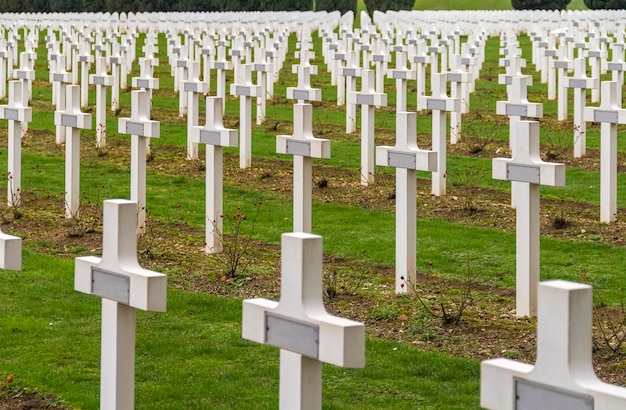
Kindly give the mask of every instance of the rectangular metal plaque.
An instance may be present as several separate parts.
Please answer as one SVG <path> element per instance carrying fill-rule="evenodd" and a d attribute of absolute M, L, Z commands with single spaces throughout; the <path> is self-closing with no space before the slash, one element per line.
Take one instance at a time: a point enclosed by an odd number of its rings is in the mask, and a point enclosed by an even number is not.
<path fill-rule="evenodd" d="M 137 87 L 140 88 L 148 88 L 150 85 L 150 81 L 148 80 L 142 79 L 138 79 L 137 82 Z"/>
<path fill-rule="evenodd" d="M 406 79 L 407 77 L 407 72 L 405 71 L 398 70 L 394 70 L 393 73 L 393 78 L 396 79 Z"/>
<path fill-rule="evenodd" d="M 144 135 L 144 125 L 143 123 L 131 122 L 127 122 L 126 126 L 126 130 L 128 134 L 142 136 Z"/>
<path fill-rule="evenodd" d="M 311 358 L 317 359 L 319 354 L 319 326 L 303 322 L 298 320 L 267 312 L 266 315 L 266 327 L 265 342 L 270 345 Z"/>
<path fill-rule="evenodd" d="M 540 166 L 527 165 L 515 164 L 507 163 L 507 180 L 512 181 L 531 183 L 536 184 L 540 183 Z"/>
<path fill-rule="evenodd" d="M 607 65 L 608 70 L 623 70 L 623 63 L 610 63 L 610 61 Z"/>
<path fill-rule="evenodd" d="M 64 74 L 60 73 L 55 73 L 53 76 L 53 81 L 58 82 L 63 82 L 65 77 Z"/>
<path fill-rule="evenodd" d="M 388 151 L 388 165 L 392 167 L 401 168 L 412 169 L 416 169 L 416 158 L 415 154 L 404 153 Z"/>
<path fill-rule="evenodd" d="M 201 143 L 212 145 L 220 145 L 220 131 L 200 130 L 199 138 Z"/>
<path fill-rule="evenodd" d="M 557 54 L 556 50 L 545 50 L 545 56 L 548 56 L 553 57 L 557 55 Z"/>
<path fill-rule="evenodd" d="M 447 80 L 450 82 L 460 82 L 462 81 L 462 77 L 461 74 L 453 73 L 448 73 L 447 76 Z"/>
<path fill-rule="evenodd" d="M 385 56 L 383 55 L 374 55 L 373 57 L 373 61 L 379 61 L 384 62 L 385 60 Z"/>
<path fill-rule="evenodd" d="M 77 126 L 77 117 L 74 115 L 68 115 L 62 114 L 61 117 L 61 125 L 63 126 L 76 128 Z"/>
<path fill-rule="evenodd" d="M 348 69 L 349 68 L 344 68 L 343 72 L 343 76 L 356 76 L 356 70 L 352 68 Z"/>
<path fill-rule="evenodd" d="M 212 51 L 211 49 L 207 49 L 203 48 L 201 51 L 201 55 L 212 55 Z"/>
<path fill-rule="evenodd" d="M 249 87 L 241 86 L 236 86 L 236 93 L 234 94 L 241 96 L 248 96 L 250 95 L 250 91 Z"/>
<path fill-rule="evenodd" d="M 601 52 L 597 51 L 589 51 L 588 53 L 588 57 L 593 58 L 600 58 L 601 56 Z"/>
<path fill-rule="evenodd" d="M 356 103 L 362 105 L 374 105 L 374 97 L 373 95 L 369 95 L 357 94 L 357 96 Z"/>
<path fill-rule="evenodd" d="M 82 62 L 89 62 L 89 56 L 79 56 L 79 61 Z"/>
<path fill-rule="evenodd" d="M 527 107 L 523 105 L 519 104 L 506 104 L 506 115 L 515 116 L 527 116 Z"/>
<path fill-rule="evenodd" d="M 181 68 L 186 68 L 187 66 L 187 60 L 177 60 L 176 65 L 176 67 Z"/>
<path fill-rule="evenodd" d="M 28 73 L 25 71 L 17 70 L 16 73 L 16 77 L 19 79 L 27 79 L 28 77 Z"/>
<path fill-rule="evenodd" d="M 304 141 L 287 140 L 286 145 L 286 152 L 289 154 L 305 156 L 309 157 L 311 154 L 310 142 Z"/>
<path fill-rule="evenodd" d="M 253 70 L 255 71 L 259 71 L 263 72 L 266 71 L 266 64 L 253 64 Z"/>
<path fill-rule="evenodd" d="M 197 92 L 197 88 L 198 88 L 197 84 L 188 82 L 185 82 L 184 85 L 184 91 L 187 92 Z"/>
<path fill-rule="evenodd" d="M 555 68 L 560 69 L 566 69 L 570 68 L 567 66 L 569 66 L 568 62 L 564 61 L 554 61 L 554 64 Z"/>
<path fill-rule="evenodd" d="M 117 57 L 110 57 L 109 59 L 109 63 L 112 64 L 121 64 L 121 58 Z"/>
<path fill-rule="evenodd" d="M 427 109 L 432 110 L 436 110 L 445 111 L 446 109 L 446 101 L 441 99 L 430 99 L 428 100 L 427 101 Z"/>
<path fill-rule="evenodd" d="M 17 109 L 13 109 L 5 108 L 4 111 L 4 119 L 11 120 L 18 120 L 19 116 L 19 113 Z"/>
<path fill-rule="evenodd" d="M 596 109 L 594 112 L 594 121 L 597 122 L 601 122 L 617 124 L 618 122 L 618 112 L 612 111 L 608 111 L 600 110 Z"/>
<path fill-rule="evenodd" d="M 92 294 L 115 301 L 126 304 L 130 304 L 130 277 L 111 272 L 106 271 L 98 268 L 92 267 Z"/>
<path fill-rule="evenodd" d="M 505 84 L 507 85 L 511 85 L 512 83 L 512 78 L 514 77 L 506 75 L 508 76 L 505 76 Z"/>
<path fill-rule="evenodd" d="M 104 85 L 105 81 L 105 77 L 95 76 L 93 78 L 93 84 L 96 85 Z"/>
<path fill-rule="evenodd" d="M 309 92 L 305 90 L 295 90 L 294 89 L 293 94 L 294 99 L 301 100 L 309 100 Z"/>
<path fill-rule="evenodd" d="M 416 63 L 426 63 L 426 57 L 424 56 L 415 56 L 413 61 Z"/>
<path fill-rule="evenodd" d="M 515 379 L 515 410 L 554 410 L 558 409 L 577 410 L 594 410 L 594 398 L 583 394 L 568 391 L 523 380 Z"/>
<path fill-rule="evenodd" d="M 573 88 L 587 88 L 587 81 L 583 79 L 570 79 L 570 87 Z"/>

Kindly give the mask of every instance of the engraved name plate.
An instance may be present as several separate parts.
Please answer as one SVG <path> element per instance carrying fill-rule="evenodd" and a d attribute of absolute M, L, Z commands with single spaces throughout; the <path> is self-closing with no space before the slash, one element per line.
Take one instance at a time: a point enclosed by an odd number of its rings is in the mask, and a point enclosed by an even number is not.
<path fill-rule="evenodd" d="M 4 111 L 4 119 L 11 120 L 18 120 L 19 116 L 19 113 L 17 109 L 13 109 L 5 108 Z"/>
<path fill-rule="evenodd" d="M 205 144 L 214 145 L 220 145 L 220 140 L 221 140 L 219 131 L 204 130 L 200 130 L 199 137 L 200 142 Z"/>
<path fill-rule="evenodd" d="M 306 156 L 310 156 L 311 154 L 310 142 L 304 141 L 286 140 L 286 153 L 296 155 Z"/>
<path fill-rule="evenodd" d="M 579 410 L 594 410 L 594 401 L 593 397 L 581 394 L 526 381 L 515 379 L 515 410 L 552 410 L 556 409 Z"/>
<path fill-rule="evenodd" d="M 507 180 L 511 181 L 524 182 L 538 184 L 540 183 L 540 166 L 527 165 L 513 164 L 509 163 L 507 166 Z"/>
<path fill-rule="evenodd" d="M 587 88 L 587 81 L 583 79 L 570 79 L 570 87 L 573 88 Z"/>
<path fill-rule="evenodd" d="M 374 96 L 370 95 L 367 95 L 357 94 L 356 104 L 367 105 L 374 105 Z"/>
<path fill-rule="evenodd" d="M 618 122 L 618 113 L 613 111 L 594 110 L 594 121 L 597 122 L 603 122 L 617 124 Z"/>
<path fill-rule="evenodd" d="M 71 127 L 77 127 L 77 117 L 74 115 L 68 115 L 62 114 L 61 117 L 61 124 L 62 126 Z"/>
<path fill-rule="evenodd" d="M 115 301 L 126 304 L 130 304 L 130 277 L 121 275 L 94 267 L 92 267 L 92 294 Z"/>
<path fill-rule="evenodd" d="M 305 90 L 294 90 L 293 93 L 293 98 L 299 100 L 309 100 L 310 98 L 309 92 Z"/>
<path fill-rule="evenodd" d="M 137 82 L 137 87 L 140 88 L 148 88 L 150 85 L 150 81 L 148 80 L 142 79 L 138 79 Z"/>
<path fill-rule="evenodd" d="M 415 154 L 404 153 L 388 151 L 388 165 L 392 167 L 401 168 L 412 169 L 416 169 L 416 158 Z"/>
<path fill-rule="evenodd" d="M 427 101 L 427 109 L 432 110 L 436 110 L 445 111 L 446 109 L 446 101 L 441 99 L 430 99 L 428 100 Z"/>
<path fill-rule="evenodd" d="M 265 336 L 267 344 L 312 358 L 318 359 L 319 349 L 319 326 L 306 323 L 279 315 L 267 312 L 266 315 L 266 332 Z"/>
<path fill-rule="evenodd" d="M 526 106 L 518 104 L 506 104 L 506 115 L 515 116 L 527 116 L 527 112 L 528 108 Z"/>

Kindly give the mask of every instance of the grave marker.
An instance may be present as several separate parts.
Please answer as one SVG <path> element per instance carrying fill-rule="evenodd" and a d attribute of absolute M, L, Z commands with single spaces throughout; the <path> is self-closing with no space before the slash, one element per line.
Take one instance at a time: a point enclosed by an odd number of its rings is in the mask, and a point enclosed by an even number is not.
<path fill-rule="evenodd" d="M 618 83 L 614 81 L 603 81 L 601 87 L 601 103 L 600 107 L 589 107 L 585 108 L 585 121 L 601 122 L 601 150 L 600 173 L 600 222 L 609 223 L 616 221 L 617 205 L 617 132 L 618 124 L 626 124 L 626 109 L 619 108 L 619 99 L 618 94 L 621 94 L 621 88 L 618 88 Z"/>
<path fill-rule="evenodd" d="M 251 146 L 252 142 L 251 139 L 252 97 L 258 97 L 260 87 L 256 85 L 252 84 L 251 71 L 251 64 L 241 64 L 238 71 L 239 75 L 237 81 L 231 85 L 230 90 L 231 95 L 240 96 L 240 121 L 239 125 L 240 153 L 240 168 L 247 168 L 251 166 Z"/>
<path fill-rule="evenodd" d="M 196 61 L 188 61 L 188 80 L 182 82 L 182 91 L 188 93 L 187 114 L 188 140 L 187 143 L 187 160 L 194 160 L 198 158 L 198 143 L 191 141 L 191 135 L 189 131 L 198 124 L 199 99 L 201 95 L 207 94 L 209 91 L 209 84 L 206 82 L 200 81 L 200 63 Z"/>
<path fill-rule="evenodd" d="M 598 79 L 586 77 L 586 62 L 585 58 L 576 58 L 574 65 L 574 77 L 566 77 L 566 87 L 574 89 L 574 158 L 580 158 L 586 154 L 586 123 L 584 119 L 584 114 L 586 102 L 586 88 L 598 88 Z"/>
<path fill-rule="evenodd" d="M 56 96 L 55 107 L 57 111 L 65 111 L 66 105 L 66 85 L 71 83 L 71 73 L 68 73 L 65 69 L 65 56 L 60 54 L 55 56 L 56 58 L 56 71 L 52 74 L 53 88 L 56 84 Z M 61 144 L 65 143 L 66 133 L 65 127 L 60 124 L 56 124 L 56 144 Z"/>
<path fill-rule="evenodd" d="M 238 132 L 234 129 L 228 129 L 223 126 L 223 105 L 220 97 L 206 97 L 206 122 L 204 127 L 195 126 L 190 129 L 190 137 L 193 142 L 206 144 L 206 226 L 205 253 L 222 253 L 223 248 L 222 243 L 223 225 L 222 220 L 223 198 L 223 147 L 236 147 L 238 143 Z"/>
<path fill-rule="evenodd" d="M 281 236 L 281 294 L 279 303 L 261 298 L 244 300 L 242 316 L 242 338 L 280 348 L 280 380 L 279 384 L 280 396 L 279 409 L 321 410 L 322 406 L 322 362 L 344 367 L 363 368 L 365 363 L 365 329 L 362 323 L 333 316 L 327 313 L 323 305 L 322 290 L 322 237 L 306 233 L 288 233 Z"/>
<path fill-rule="evenodd" d="M 519 121 L 516 126 L 516 146 L 513 151 L 513 158 L 494 158 L 492 162 L 492 175 L 494 179 L 519 182 L 516 198 L 516 315 L 520 317 L 536 315 L 537 303 L 537 285 L 539 281 L 540 243 L 540 185 L 557 186 L 565 186 L 565 165 L 541 161 L 539 153 L 539 123 L 535 121 Z"/>
<path fill-rule="evenodd" d="M 380 94 L 375 91 L 374 74 L 373 70 L 361 70 L 362 82 L 361 92 L 352 92 L 349 97 L 355 105 L 361 105 L 361 184 L 365 186 L 374 183 L 374 154 L 375 150 L 374 141 L 374 136 L 375 130 L 374 125 L 375 107 L 387 106 L 387 95 L 384 93 Z"/>
<path fill-rule="evenodd" d="M 92 119 L 91 114 L 81 113 L 80 100 L 80 86 L 76 85 L 66 85 L 65 110 L 55 110 L 55 125 L 64 127 L 66 131 L 65 146 L 65 217 L 71 219 L 79 217 L 80 185 L 80 129 L 91 129 L 91 123 Z"/>
<path fill-rule="evenodd" d="M 416 139 L 416 120 L 417 114 L 412 112 L 397 112 L 396 117 L 396 143 L 395 147 L 387 146 L 380 146 L 376 148 L 376 163 L 380 166 L 396 167 L 396 285 L 395 289 L 396 293 L 404 293 L 411 292 L 416 285 L 416 170 L 433 172 L 437 170 L 437 154 L 433 151 L 419 149 Z"/>
<path fill-rule="evenodd" d="M 89 256 L 75 258 L 74 287 L 76 291 L 102 297 L 101 370 L 100 393 L 100 409 L 134 410 L 135 356 L 135 335 L 136 309 L 161 312 L 166 310 L 167 277 L 163 274 L 144 269 L 137 262 L 137 238 L 136 234 L 137 216 L 137 204 L 129 200 L 104 200 L 103 211 L 103 234 L 102 257 Z"/>
<path fill-rule="evenodd" d="M 131 93 L 131 118 L 118 118 L 118 132 L 122 134 L 131 134 L 131 183 L 130 181 L 131 200 L 138 204 L 137 223 L 136 228 L 137 234 L 145 234 L 146 214 L 146 161 L 147 147 L 149 138 L 158 138 L 160 135 L 160 122 L 151 120 L 150 109 L 150 101 L 148 91 L 142 90 L 133 90 Z"/>
<path fill-rule="evenodd" d="M 96 85 L 96 148 L 104 148 L 106 145 L 106 87 L 113 85 L 113 77 L 107 74 L 106 65 L 106 58 L 102 57 L 96 57 L 96 65 L 95 74 L 89 75 L 89 83 Z"/>
<path fill-rule="evenodd" d="M 481 407 L 492 410 L 545 410 L 566 409 L 570 410 L 619 409 L 626 408 L 626 389 L 600 381 L 594 372 L 592 354 L 592 310 L 593 298 L 591 286 L 577 283 L 557 280 L 538 284 L 539 302 L 537 329 L 537 358 L 535 366 L 502 358 L 483 361 L 481 365 Z"/>

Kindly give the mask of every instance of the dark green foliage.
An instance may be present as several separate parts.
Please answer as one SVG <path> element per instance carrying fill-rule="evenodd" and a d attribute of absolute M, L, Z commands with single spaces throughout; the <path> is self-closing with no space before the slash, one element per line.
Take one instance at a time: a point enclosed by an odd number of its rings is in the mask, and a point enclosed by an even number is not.
<path fill-rule="evenodd" d="M 511 0 L 512 7 L 517 10 L 564 10 L 571 1 L 572 0 Z"/>
<path fill-rule="evenodd" d="M 374 11 L 386 12 L 388 10 L 412 10 L 416 0 L 365 0 L 365 5 L 369 14 L 373 15 Z"/>
<path fill-rule="evenodd" d="M 313 9 L 313 0 L 260 0 L 260 10 L 265 11 L 308 11 Z"/>
<path fill-rule="evenodd" d="M 626 9 L 626 0 L 584 0 L 584 4 L 590 9 L 594 10 L 601 9 Z"/>
<path fill-rule="evenodd" d="M 336 10 L 343 14 L 349 11 L 351 11 L 356 14 L 357 10 L 357 0 L 316 0 L 316 11 L 326 11 L 331 12 Z"/>
<path fill-rule="evenodd" d="M 50 0 L 49 3 L 50 11 L 55 12 L 79 12 L 83 10 L 82 0 Z"/>

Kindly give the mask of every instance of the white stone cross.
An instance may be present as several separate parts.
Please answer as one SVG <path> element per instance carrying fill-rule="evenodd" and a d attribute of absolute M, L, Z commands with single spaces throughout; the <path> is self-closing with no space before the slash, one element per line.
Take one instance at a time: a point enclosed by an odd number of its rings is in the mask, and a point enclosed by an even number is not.
<path fill-rule="evenodd" d="M 576 58 L 574 65 L 574 77 L 566 77 L 566 87 L 574 89 L 574 158 L 580 158 L 586 154 L 586 123 L 584 118 L 584 114 L 586 102 L 586 89 L 598 88 L 598 78 L 591 78 L 586 75 L 586 58 Z"/>
<path fill-rule="evenodd" d="M 498 84 L 507 84 L 507 91 L 508 95 L 511 95 L 510 87 L 512 83 L 512 78 L 518 76 L 523 76 L 527 77 L 527 85 L 532 86 L 533 84 L 532 75 L 528 75 L 522 74 L 521 69 L 526 66 L 526 60 L 517 55 L 512 57 L 504 58 L 500 59 L 500 65 L 505 67 L 506 74 L 498 74 Z"/>
<path fill-rule="evenodd" d="M 55 110 L 55 125 L 64 127 L 66 131 L 65 146 L 65 218 L 78 218 L 80 195 L 80 129 L 91 129 L 92 125 L 92 119 L 91 114 L 81 112 L 80 101 L 80 86 L 76 85 L 66 85 L 65 110 Z"/>
<path fill-rule="evenodd" d="M 181 52 L 179 56 L 175 61 L 175 75 L 174 82 L 178 84 L 179 102 L 179 117 L 183 117 L 187 115 L 188 103 L 188 99 L 187 92 L 185 92 L 183 85 L 190 77 L 190 75 L 192 60 L 187 57 L 187 47 L 181 47 Z"/>
<path fill-rule="evenodd" d="M 390 56 L 386 48 L 386 44 L 381 40 L 383 39 L 378 39 L 377 44 L 377 51 L 372 54 L 372 61 L 374 62 L 376 77 L 376 92 L 383 93 L 384 91 L 384 82 L 385 74 L 387 70 L 387 64 L 390 60 Z"/>
<path fill-rule="evenodd" d="M 624 82 L 624 73 L 626 70 L 626 63 L 624 60 L 624 43 L 615 43 L 611 45 L 612 49 L 612 60 L 608 62 L 607 61 L 603 62 L 606 64 L 606 69 L 612 72 L 612 80 L 617 82 L 618 89 L 622 89 Z M 618 106 L 622 107 L 622 99 L 623 101 L 622 93 L 618 93 Z"/>
<path fill-rule="evenodd" d="M 458 98 L 449 98 L 446 94 L 446 73 L 437 73 L 432 75 L 431 84 L 433 91 L 431 96 L 420 96 L 418 102 L 418 108 L 432 110 L 432 150 L 437 152 L 437 171 L 432 174 L 432 194 L 438 196 L 442 196 L 446 194 L 446 174 L 447 170 L 446 157 L 447 153 L 446 142 L 446 112 L 451 111 L 461 111 L 461 100 Z"/>
<path fill-rule="evenodd" d="M 205 253 L 221 253 L 223 249 L 222 211 L 223 207 L 223 147 L 238 147 L 238 133 L 236 129 L 228 129 L 223 126 L 223 113 L 221 97 L 206 97 L 206 121 L 204 127 L 195 126 L 190 129 L 190 137 L 192 142 L 206 144 L 206 226 Z"/>
<path fill-rule="evenodd" d="M 463 107 L 466 101 L 466 96 L 463 92 L 463 84 L 468 84 L 471 80 L 471 73 L 467 71 L 463 70 L 461 62 L 461 55 L 457 54 L 450 54 L 450 71 L 446 73 L 446 78 L 447 82 L 450 82 L 451 98 L 457 98 L 461 100 L 461 110 L 457 111 L 452 111 L 450 117 L 450 144 L 456 144 L 462 133 L 462 114 L 464 110 Z"/>
<path fill-rule="evenodd" d="M 9 97 L 7 105 L 0 105 L 0 118 L 8 120 L 8 174 L 7 205 L 10 207 L 19 206 L 21 202 L 21 156 L 22 124 L 32 121 L 32 110 L 25 101 L 24 94 L 28 92 L 25 82 L 18 80 L 9 81 Z"/>
<path fill-rule="evenodd" d="M 600 200 L 600 222 L 609 223 L 616 221 L 617 205 L 617 132 L 618 124 L 626 124 L 626 109 L 620 108 L 618 94 L 621 94 L 621 89 L 615 81 L 603 81 L 601 85 L 601 103 L 600 107 L 589 107 L 585 108 L 585 121 L 596 122 L 601 122 Z"/>
<path fill-rule="evenodd" d="M 12 51 L 7 49 L 7 43 L 5 39 L 1 37 L 0 42 L 0 98 L 6 98 L 6 85 L 8 78 L 12 75 L 11 69 L 14 67 L 8 62 L 12 61 Z"/>
<path fill-rule="evenodd" d="M 536 297 L 540 274 L 540 185 L 557 186 L 565 186 L 565 165 L 541 161 L 539 154 L 539 123 L 535 121 L 518 121 L 517 126 L 516 146 L 513 152 L 513 158 L 493 158 L 492 163 L 492 175 L 494 179 L 519 182 L 516 197 L 516 313 L 518 317 L 536 316 L 537 302 Z"/>
<path fill-rule="evenodd" d="M 111 64 L 111 69 L 113 80 L 112 90 L 111 105 L 111 111 L 116 112 L 120 106 L 120 86 L 121 76 L 126 74 L 121 72 L 121 67 L 123 58 L 120 53 L 120 46 L 118 42 L 113 40 L 112 49 L 112 55 L 107 57 L 107 64 Z"/>
<path fill-rule="evenodd" d="M 344 367 L 361 368 L 365 366 L 365 328 L 362 323 L 329 315 L 324 308 L 322 294 L 322 237 L 306 233 L 285 233 L 281 239 L 281 294 L 279 303 L 261 298 L 243 300 L 242 325 L 242 338 L 280 348 L 279 410 L 320 410 L 322 406 L 322 362 Z"/>
<path fill-rule="evenodd" d="M 294 117 L 293 136 L 277 135 L 276 150 L 279 154 L 293 154 L 293 179 L 294 183 L 293 194 L 293 226 L 295 232 L 312 232 L 312 158 L 330 158 L 330 140 L 315 138 L 312 131 L 312 104 L 299 102 L 294 107 Z M 306 70 L 306 66 L 300 68 Z"/>
<path fill-rule="evenodd" d="M 68 73 L 65 68 L 65 55 L 59 54 L 55 56 L 56 58 L 56 71 L 52 74 L 53 88 L 56 84 L 56 96 L 55 107 L 57 111 L 64 111 L 66 106 L 66 90 L 67 84 L 71 84 L 71 73 Z M 56 131 L 56 144 L 61 144 L 65 143 L 66 132 L 64 126 L 57 124 Z"/>
<path fill-rule="evenodd" d="M 135 356 L 135 337 L 136 309 L 161 312 L 166 311 L 167 278 L 164 274 L 144 269 L 138 263 L 136 254 L 137 248 L 136 226 L 137 222 L 137 204 L 128 200 L 104 200 L 103 211 L 103 234 L 102 257 L 89 256 L 75 258 L 74 287 L 76 291 L 101 297 L 102 303 L 100 409 L 134 410 Z"/>
<path fill-rule="evenodd" d="M 374 72 L 371 70 L 361 70 L 362 82 L 360 92 L 354 92 L 349 96 L 355 105 L 361 105 L 361 184 L 365 186 L 374 183 L 374 156 L 375 148 L 374 141 L 375 129 L 374 125 L 375 111 L 375 107 L 387 106 L 387 94 L 383 93 L 376 93 L 375 88 Z"/>
<path fill-rule="evenodd" d="M 146 161 L 147 147 L 149 138 L 158 138 L 160 135 L 160 122 L 151 120 L 149 92 L 144 90 L 133 90 L 131 93 L 131 118 L 118 118 L 118 132 L 122 134 L 131 134 L 131 166 L 130 199 L 138 204 L 138 209 L 136 229 L 137 234 L 145 234 L 146 214 Z"/>
<path fill-rule="evenodd" d="M 346 61 L 347 55 L 345 52 L 336 52 L 332 55 L 334 60 L 331 64 L 334 68 L 333 73 L 335 73 L 336 78 L 337 90 L 337 105 L 341 106 L 345 104 L 345 99 L 346 85 L 345 81 L 346 77 L 345 78 L 343 74 L 344 66 L 344 61 Z"/>
<path fill-rule="evenodd" d="M 426 67 L 432 64 L 433 56 L 426 53 L 413 56 L 413 60 L 414 66 L 416 70 L 416 83 L 417 105 L 417 109 L 421 110 L 419 102 L 420 98 L 426 95 Z"/>
<path fill-rule="evenodd" d="M 223 105 L 225 105 L 226 89 L 226 71 L 230 71 L 233 70 L 232 62 L 228 61 L 226 58 L 226 54 L 225 45 L 220 45 L 218 41 L 217 50 L 217 57 L 211 64 L 212 69 L 216 70 L 216 95 L 222 98 Z"/>
<path fill-rule="evenodd" d="M 96 63 L 95 74 L 89 74 L 89 84 L 95 84 L 96 88 L 96 148 L 104 148 L 106 144 L 106 87 L 113 85 L 113 77 L 107 74 L 106 63 L 106 57 L 96 57 Z"/>
<path fill-rule="evenodd" d="M 298 83 L 297 87 L 287 87 L 287 99 L 294 99 L 300 102 L 321 101 L 322 94 L 321 89 L 312 88 L 310 84 L 310 76 L 313 72 L 313 66 L 306 66 L 301 65 L 297 66 L 296 65 L 298 77 Z"/>
<path fill-rule="evenodd" d="M 568 104 L 567 85 L 566 83 L 567 79 L 567 72 L 573 68 L 573 62 L 565 58 L 566 46 L 562 44 L 559 48 L 559 55 L 558 60 L 553 60 L 551 63 L 553 67 L 557 72 L 557 118 L 559 122 L 567 119 L 567 108 Z"/>
<path fill-rule="evenodd" d="M 389 70 L 388 74 L 390 78 L 396 79 L 396 112 L 405 112 L 407 109 L 407 80 L 416 80 L 416 74 L 414 70 L 409 70 L 407 67 L 407 56 L 405 52 L 396 52 L 395 56 L 396 60 L 396 64 L 395 69 Z"/>
<path fill-rule="evenodd" d="M 396 293 L 404 293 L 411 292 L 416 285 L 416 170 L 433 172 L 437 170 L 437 154 L 433 151 L 419 149 L 417 143 L 416 112 L 396 112 L 396 146 L 377 146 L 376 151 L 376 165 L 396 167 L 396 284 L 395 289 Z"/>
<path fill-rule="evenodd" d="M 593 295 L 591 286 L 567 281 L 555 280 L 539 284 L 539 300 L 537 326 L 537 358 L 535 366 L 503 358 L 487 360 L 481 363 L 481 407 L 492 410 L 520 410 L 524 409 L 543 410 L 565 409 L 570 410 L 614 410 L 626 408 L 626 388 L 602 382 L 597 377 L 594 370 L 592 354 Z"/>
<path fill-rule="evenodd" d="M 600 76 L 601 62 L 606 60 L 608 57 L 608 52 L 602 49 L 600 45 L 600 39 L 596 37 L 590 38 L 589 48 L 584 51 L 584 56 L 588 59 L 589 65 L 591 68 L 591 78 L 599 78 Z M 596 86 L 592 88 L 591 93 L 591 102 L 599 102 L 599 87 L 597 83 Z"/>
<path fill-rule="evenodd" d="M 90 66 L 94 61 L 94 57 L 90 51 L 90 44 L 88 39 L 85 39 L 81 44 L 81 48 L 80 53 L 78 56 L 78 60 L 80 63 L 81 78 L 80 82 L 81 88 L 81 107 L 86 107 L 88 104 L 88 95 L 89 73 Z"/>
<path fill-rule="evenodd" d="M 190 132 L 192 128 L 198 125 L 199 105 L 199 99 L 201 95 L 206 95 L 209 91 L 209 83 L 200 80 L 200 63 L 196 61 L 188 61 L 188 81 L 183 81 L 181 89 L 188 94 L 187 113 L 187 126 L 188 130 L 187 153 L 187 159 L 189 160 L 198 158 L 198 144 L 192 141 Z"/>
<path fill-rule="evenodd" d="M 361 70 L 359 67 L 358 52 L 351 51 L 346 53 L 346 67 L 342 68 L 340 75 L 345 82 L 346 92 L 346 133 L 349 134 L 353 133 L 356 129 L 356 116 L 357 104 L 354 99 L 355 98 L 357 77 L 361 76 Z"/>
<path fill-rule="evenodd" d="M 252 84 L 251 71 L 251 64 L 241 64 L 238 70 L 238 77 L 235 83 L 231 84 L 230 91 L 231 95 L 240 97 L 240 122 L 239 126 L 240 164 L 240 168 L 247 168 L 251 166 L 252 154 L 252 142 L 251 138 L 252 134 L 251 124 L 252 112 L 252 97 L 258 97 L 260 86 Z"/>
<path fill-rule="evenodd" d="M 267 100 L 266 96 L 267 92 L 267 86 L 269 79 L 269 77 L 273 75 L 271 72 L 271 66 L 265 59 L 265 49 L 260 47 L 254 47 L 254 62 L 251 69 L 257 73 L 257 85 L 260 87 L 259 94 L 256 98 L 256 124 L 259 125 L 265 121 L 265 117 Z"/>

